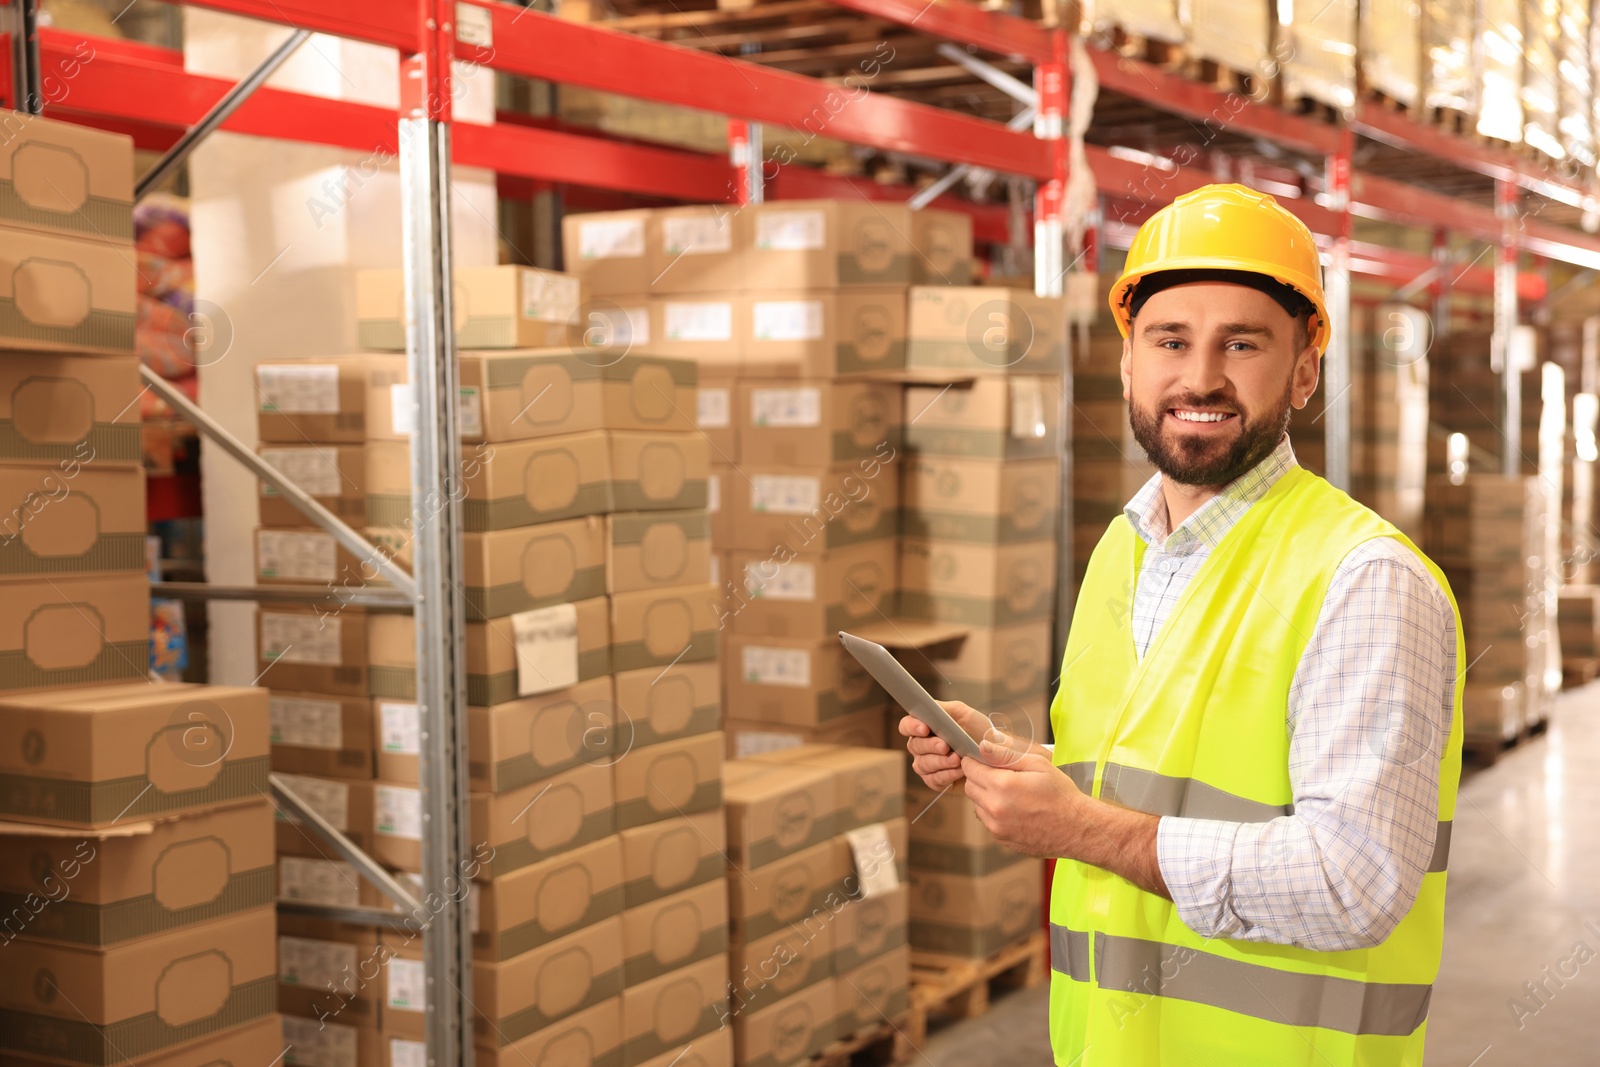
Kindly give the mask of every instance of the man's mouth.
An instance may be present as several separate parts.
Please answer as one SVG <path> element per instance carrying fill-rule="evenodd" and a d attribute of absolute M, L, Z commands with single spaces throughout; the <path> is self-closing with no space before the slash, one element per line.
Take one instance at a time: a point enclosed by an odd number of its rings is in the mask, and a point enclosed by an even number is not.
<path fill-rule="evenodd" d="M 1177 419 L 1186 423 L 1203 424 L 1221 423 L 1237 417 L 1235 413 L 1231 412 L 1184 408 L 1173 408 L 1168 410 L 1168 414 Z"/>

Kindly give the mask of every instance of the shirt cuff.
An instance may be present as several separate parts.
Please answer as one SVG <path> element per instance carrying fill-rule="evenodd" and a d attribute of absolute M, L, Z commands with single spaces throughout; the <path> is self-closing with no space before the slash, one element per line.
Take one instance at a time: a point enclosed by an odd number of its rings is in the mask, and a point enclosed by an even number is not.
<path fill-rule="evenodd" d="M 1225 931 L 1230 926 L 1227 904 L 1231 890 L 1231 868 L 1236 837 L 1241 827 L 1239 823 L 1168 816 L 1159 820 L 1157 838 L 1158 867 L 1182 921 L 1200 937 L 1226 936 Z"/>

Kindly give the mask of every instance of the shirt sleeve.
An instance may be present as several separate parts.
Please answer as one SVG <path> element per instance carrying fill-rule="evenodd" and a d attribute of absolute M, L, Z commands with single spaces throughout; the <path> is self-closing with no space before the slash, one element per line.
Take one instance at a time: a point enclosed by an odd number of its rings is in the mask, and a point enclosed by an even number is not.
<path fill-rule="evenodd" d="M 1292 683 L 1288 706 L 1289 770 L 1294 792 L 1294 813 L 1265 823 L 1237 823 L 1165 817 L 1158 826 L 1158 864 L 1183 922 L 1201 936 L 1275 943 L 1328 951 L 1370 947 L 1382 942 L 1411 908 L 1433 856 L 1438 826 L 1439 764 L 1450 732 L 1455 670 L 1455 619 L 1440 586 L 1411 551 L 1390 537 L 1360 545 L 1339 565 Z"/>

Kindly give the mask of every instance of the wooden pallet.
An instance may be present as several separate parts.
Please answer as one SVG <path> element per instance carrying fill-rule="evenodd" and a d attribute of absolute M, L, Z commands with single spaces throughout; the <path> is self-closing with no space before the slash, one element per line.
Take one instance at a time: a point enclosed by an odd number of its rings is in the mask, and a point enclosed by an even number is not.
<path fill-rule="evenodd" d="M 919 1052 L 908 1035 L 909 1015 L 902 1015 L 893 1020 L 887 1020 L 874 1027 L 862 1030 L 833 1042 L 806 1062 L 806 1067 L 884 1067 L 909 1061 Z"/>
<path fill-rule="evenodd" d="M 1339 124 L 1343 118 L 1341 109 L 1325 101 L 1309 96 L 1301 95 L 1288 102 L 1288 109 L 1302 116 L 1313 118 L 1331 124 Z"/>
<path fill-rule="evenodd" d="M 988 958 L 976 960 L 912 951 L 910 1009 L 904 1030 L 913 1046 L 920 1048 L 926 1038 L 931 1017 L 962 1019 L 979 1017 L 988 1011 L 994 993 L 1034 987 L 1044 982 L 1048 974 L 1048 941 L 1040 930 L 1023 941 L 1004 948 Z"/>
<path fill-rule="evenodd" d="M 1564 690 L 1587 684 L 1596 680 L 1600 675 L 1600 658 L 1592 657 L 1563 657 L 1562 668 L 1563 675 L 1562 686 Z"/>
<path fill-rule="evenodd" d="M 1517 734 L 1506 738 L 1495 734 L 1467 734 L 1463 740 L 1463 759 L 1485 767 L 1493 766 L 1506 753 L 1548 731 L 1549 723 L 1547 719 L 1525 725 Z"/>
<path fill-rule="evenodd" d="M 1107 31 L 1097 34 L 1105 45 L 1125 57 L 1142 61 L 1171 70 L 1182 70 L 1191 60 L 1182 42 L 1169 42 L 1129 31 L 1119 26 L 1113 26 Z"/>
<path fill-rule="evenodd" d="M 1364 88 L 1361 94 L 1363 98 L 1371 101 L 1384 110 L 1397 114 L 1412 115 L 1415 110 L 1415 106 L 1400 100 L 1385 93 L 1369 88 Z"/>
<path fill-rule="evenodd" d="M 1424 109 L 1424 117 L 1428 123 L 1453 134 L 1462 135 L 1472 133 L 1475 128 L 1475 118 L 1466 112 L 1448 108 L 1433 107 Z"/>

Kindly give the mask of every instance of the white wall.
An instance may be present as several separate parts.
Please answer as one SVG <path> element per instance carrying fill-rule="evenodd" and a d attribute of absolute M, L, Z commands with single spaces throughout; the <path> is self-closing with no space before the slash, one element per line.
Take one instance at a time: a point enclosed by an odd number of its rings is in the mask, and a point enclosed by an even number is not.
<path fill-rule="evenodd" d="M 202 360 L 199 400 L 208 413 L 249 444 L 256 443 L 255 362 L 268 357 L 331 355 L 355 351 L 354 275 L 362 267 L 399 267 L 401 229 L 397 164 L 370 153 L 217 132 L 189 158 L 196 294 L 219 342 Z M 269 82 L 269 86 L 393 108 L 398 102 L 398 55 L 392 50 L 319 35 L 306 42 Z M 258 520 L 256 480 L 219 449 L 201 446 L 208 580 L 224 584 L 254 584 L 251 530 Z M 224 14 L 185 8 L 185 66 L 192 72 L 237 79 L 249 71 L 292 31 Z M 454 260 L 460 266 L 497 262 L 496 197 L 492 173 L 458 168 L 453 177 Z M 247 685 L 257 676 L 253 605 L 217 602 L 210 608 L 211 681 Z M 457 69 L 457 121 L 493 121 L 493 73 Z"/>

